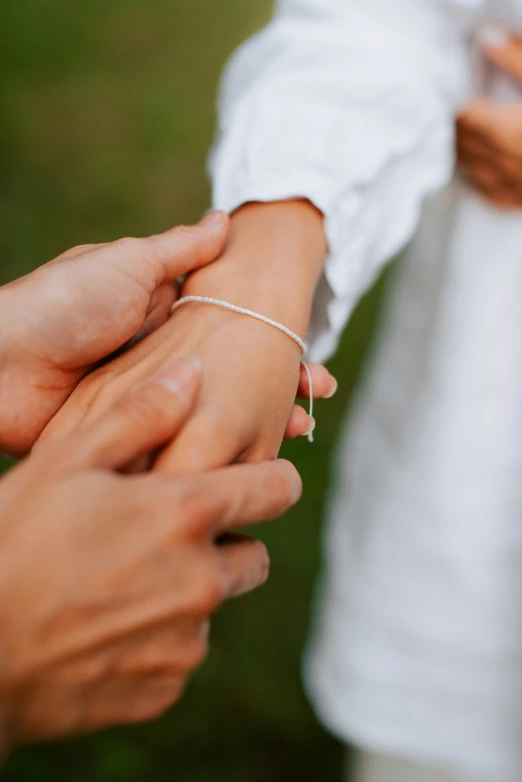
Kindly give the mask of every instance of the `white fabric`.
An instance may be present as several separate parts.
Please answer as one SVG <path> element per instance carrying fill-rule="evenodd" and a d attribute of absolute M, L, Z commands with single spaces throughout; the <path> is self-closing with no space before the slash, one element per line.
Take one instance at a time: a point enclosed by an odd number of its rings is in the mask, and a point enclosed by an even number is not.
<path fill-rule="evenodd" d="M 404 245 L 417 224 L 423 196 L 442 187 L 451 175 L 454 110 L 470 91 L 467 48 L 461 31 L 466 20 L 471 25 L 474 0 L 282 0 L 272 24 L 239 50 L 229 67 L 222 91 L 219 139 L 211 161 L 215 206 L 230 211 L 248 200 L 271 200 L 306 195 L 328 216 L 326 225 L 331 252 L 314 319 L 314 342 L 312 358 L 322 359 L 333 351 L 339 334 L 361 293 L 372 283 L 381 266 Z"/>
<path fill-rule="evenodd" d="M 453 165 L 452 138 L 455 114 L 470 95 L 483 90 L 503 98 L 517 93 L 504 78 L 489 74 L 474 54 L 473 37 L 484 20 L 500 21 L 522 35 L 522 0 L 281 0 L 272 24 L 238 51 L 229 68 L 223 90 L 219 138 L 212 159 L 215 206 L 231 210 L 246 201 L 306 196 L 325 212 L 331 253 L 314 312 L 315 359 L 329 355 L 352 309 L 387 259 L 412 239 L 400 269 L 378 352 L 339 452 L 338 487 L 332 499 L 325 572 L 318 609 L 318 623 L 305 665 L 308 687 L 321 718 L 338 736 L 369 748 L 446 768 L 466 781 L 520 782 L 522 776 L 522 520 L 522 215 L 491 209 L 456 179 L 450 182 Z"/>
<path fill-rule="evenodd" d="M 395 757 L 364 752 L 359 754 L 354 764 L 351 758 L 347 768 L 346 782 L 460 782 L 462 781 L 444 771 L 425 766 Z"/>

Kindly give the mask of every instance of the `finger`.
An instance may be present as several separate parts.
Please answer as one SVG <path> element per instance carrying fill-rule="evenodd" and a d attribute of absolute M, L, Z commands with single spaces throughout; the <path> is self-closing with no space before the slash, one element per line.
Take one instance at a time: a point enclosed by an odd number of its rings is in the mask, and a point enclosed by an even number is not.
<path fill-rule="evenodd" d="M 94 423 L 71 437 L 63 446 L 74 452 L 81 463 L 110 468 L 122 467 L 171 440 L 179 432 L 195 405 L 202 378 L 200 365 L 192 359 L 184 359 L 179 361 L 156 378 L 122 396 L 111 409 Z"/>
<path fill-rule="evenodd" d="M 141 240 L 148 259 L 155 264 L 158 275 L 158 284 L 199 268 L 217 259 L 224 248 L 228 236 L 229 224 L 229 217 L 224 212 L 212 212 L 204 218 L 198 225 L 188 227 L 182 226 L 176 227 L 164 233 Z"/>
<path fill-rule="evenodd" d="M 143 340 L 148 336 L 156 331 L 170 319 L 172 306 L 177 297 L 177 284 L 170 282 L 165 282 L 158 287 L 152 295 L 148 311 L 143 325 L 130 341 L 126 344 L 124 349 L 129 349 L 134 345 Z"/>
<path fill-rule="evenodd" d="M 488 160 L 492 158 L 495 153 L 495 149 L 478 133 L 471 129 L 466 128 L 458 131 L 456 139 L 456 149 L 458 159 L 473 158 L 481 160 Z"/>
<path fill-rule="evenodd" d="M 158 455 L 154 467 L 155 471 L 178 476 L 188 476 L 220 468 L 227 464 L 235 464 L 248 446 L 251 434 L 248 422 L 239 419 L 249 411 L 238 411 L 233 423 L 242 433 L 231 432 L 231 415 L 226 405 L 222 405 L 220 400 L 215 399 L 213 412 L 209 415 L 198 412 L 176 439 L 171 443 Z"/>
<path fill-rule="evenodd" d="M 471 171 L 476 165 L 482 165 L 486 163 L 486 159 L 482 157 L 478 157 L 474 155 L 465 155 L 463 154 L 458 156 L 457 164 L 461 171 L 466 173 Z"/>
<path fill-rule="evenodd" d="M 470 125 L 466 125 L 466 120 L 461 117 L 458 121 L 458 129 L 456 137 L 456 145 L 457 161 L 459 165 L 468 167 L 478 164 L 490 165 L 496 168 L 501 154 L 492 142 L 487 139 L 481 131 Z M 472 109 L 468 107 L 467 111 L 472 115 Z"/>
<path fill-rule="evenodd" d="M 480 40 L 484 54 L 489 60 L 499 68 L 507 73 L 517 81 L 522 83 L 522 40 L 515 36 L 509 35 L 506 31 L 499 27 L 495 26 L 488 26 L 480 32 Z"/>
<path fill-rule="evenodd" d="M 188 507 L 191 508 L 191 498 L 197 498 L 198 515 L 204 519 L 211 519 L 211 534 L 221 534 L 238 527 L 257 523 L 266 520 L 278 518 L 299 501 L 302 491 L 302 483 L 299 475 L 293 465 L 283 459 L 277 461 L 227 467 L 210 473 L 174 480 L 168 479 L 165 485 L 167 493 L 166 502 L 172 501 L 172 489 L 177 503 L 183 505 L 183 497 L 187 498 Z"/>
<path fill-rule="evenodd" d="M 469 135 L 473 134 L 476 140 L 478 138 L 485 142 L 490 141 L 492 134 L 498 126 L 499 119 L 509 107 L 504 106 L 493 101 L 482 98 L 478 98 L 471 101 L 465 106 L 458 119 L 458 128 L 465 132 Z"/>
<path fill-rule="evenodd" d="M 108 681 L 101 682 L 100 686 L 89 692 L 85 709 L 85 714 L 81 727 L 81 732 L 87 732 L 113 726 L 147 722 L 159 718 L 181 698 L 186 684 L 186 678 L 169 671 L 160 671 L 157 673 L 138 676 L 121 677 Z"/>
<path fill-rule="evenodd" d="M 494 160 L 497 152 L 508 153 L 520 158 L 522 154 L 520 139 L 521 135 L 520 131 L 522 124 L 522 107 L 516 104 L 502 104 L 482 99 L 476 99 L 469 104 L 462 113 L 459 121 L 468 131 L 473 133 L 491 147 L 490 158 Z"/>
<path fill-rule="evenodd" d="M 207 655 L 210 624 L 208 617 L 197 616 L 164 620 L 155 626 L 148 626 L 130 635 L 125 636 L 121 641 L 114 644 L 112 650 L 113 664 L 112 669 L 114 676 L 140 676 L 162 671 L 168 671 L 183 675 L 190 672 L 199 666 Z"/>
<path fill-rule="evenodd" d="M 306 362 L 312 379 L 313 389 L 313 395 L 315 399 L 328 399 L 334 396 L 338 388 L 338 384 L 336 380 L 323 365 L 310 362 Z M 309 378 L 307 373 L 305 367 L 301 364 L 298 392 L 298 397 L 306 399 L 310 397 L 310 387 Z"/>
<path fill-rule="evenodd" d="M 459 167 L 469 181 L 482 197 L 495 207 L 510 209 L 522 207 L 522 188 L 519 189 L 518 184 L 522 177 L 522 167 L 519 161 L 512 156 L 496 151 L 491 160 L 486 161 L 482 158 L 466 155 L 459 157 Z"/>
<path fill-rule="evenodd" d="M 315 419 L 307 414 L 303 408 L 298 405 L 294 405 L 285 433 L 285 439 L 294 439 L 300 436 L 307 436 L 313 432 L 315 428 Z"/>
<path fill-rule="evenodd" d="M 468 177 L 475 185 L 483 190 L 493 192 L 503 187 L 503 181 L 500 173 L 489 164 L 480 162 L 476 162 L 470 165 L 461 164 L 461 168 Z"/>
<path fill-rule="evenodd" d="M 499 152 L 496 162 L 496 166 L 507 185 L 511 186 L 516 189 L 522 184 L 522 160 L 507 152 Z"/>
<path fill-rule="evenodd" d="M 218 546 L 218 555 L 224 580 L 224 599 L 234 598 L 248 593 L 262 586 L 268 580 L 270 568 L 270 559 L 265 545 L 259 541 L 240 535 L 228 535 Z"/>
<path fill-rule="evenodd" d="M 499 195 L 489 199 L 492 205 L 499 209 L 508 210 L 520 210 L 522 207 L 522 199 L 514 195 Z"/>
<path fill-rule="evenodd" d="M 91 244 L 86 244 L 74 246 L 74 247 L 67 250 L 52 260 L 47 262 L 46 266 L 55 265 L 65 261 L 73 260 L 91 252 L 108 246 L 111 243 L 103 242 L 105 243 Z"/>
<path fill-rule="evenodd" d="M 522 199 L 519 195 L 508 189 L 486 190 L 477 185 L 477 192 L 491 205 L 496 207 L 496 208 L 508 210 L 519 209 L 522 207 Z"/>

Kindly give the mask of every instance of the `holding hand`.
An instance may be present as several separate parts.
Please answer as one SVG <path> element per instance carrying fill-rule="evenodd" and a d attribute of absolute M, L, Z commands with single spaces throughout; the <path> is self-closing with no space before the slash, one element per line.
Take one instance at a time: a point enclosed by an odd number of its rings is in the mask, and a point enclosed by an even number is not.
<path fill-rule="evenodd" d="M 27 276 L 0 289 L 0 450 L 19 456 L 28 451 L 83 377 L 99 362 L 125 345 L 128 349 L 161 327 L 168 319 L 177 292 L 173 282 L 179 275 L 214 261 L 222 252 L 228 235 L 229 219 L 223 213 L 212 213 L 196 227 L 178 227 L 163 234 L 145 239 L 124 239 L 109 244 L 84 246 L 73 249 Z M 302 408 L 295 406 L 288 423 L 287 436 L 306 434 L 312 424 Z M 332 390 L 333 380 L 321 366 L 310 365 L 316 394 L 323 397 Z M 308 395 L 308 381 L 304 376 L 300 385 L 301 394 Z M 167 362 L 175 354 L 166 353 Z M 178 343 L 186 336 L 180 332 Z M 95 381 L 96 373 L 87 383 Z"/>
<path fill-rule="evenodd" d="M 117 471 L 169 441 L 178 434 L 195 404 L 202 378 L 199 368 L 190 360 L 165 367 L 161 374 L 122 398 L 103 416 L 69 437 L 39 446 L 30 460 L 13 470 L 0 484 L 0 628 L 2 692 L 2 736 L 8 745 L 90 731 L 109 725 L 146 720 L 158 716 L 179 698 L 187 677 L 206 655 L 209 617 L 224 600 L 257 587 L 266 580 L 269 562 L 262 543 L 238 536 L 222 538 L 231 528 L 281 514 L 300 497 L 300 479 L 292 466 L 285 462 L 229 468 L 202 476 L 174 479 L 158 474 L 128 476 Z"/>
<path fill-rule="evenodd" d="M 168 323 L 131 350 L 87 376 L 44 432 L 44 438 L 60 436 L 86 424 L 102 414 L 128 389 L 154 375 L 174 357 L 197 356 L 204 367 L 204 381 L 201 395 L 193 417 L 175 442 L 161 454 L 156 464 L 157 468 L 177 474 L 196 472 L 236 462 L 272 459 L 277 456 L 284 433 L 293 434 L 303 425 L 302 434 L 306 434 L 311 424 L 304 411 L 292 411 L 298 385 L 305 391 L 307 386 L 300 373 L 300 349 L 289 337 L 268 325 L 245 316 L 205 304 L 190 303 L 179 309 Z M 321 219 L 311 206 L 287 204 L 247 208 L 235 217 L 230 241 L 220 261 L 189 277 L 183 291 L 184 295 L 206 295 L 236 303 L 282 322 L 299 335 L 306 332 L 313 293 L 326 251 Z M 314 367 L 315 391 L 323 397 L 335 391 L 335 382 L 323 368 Z M 270 241 L 279 241 L 276 223 L 280 223 L 289 248 L 288 252 L 270 247 Z M 290 250 L 300 267 L 295 282 L 286 283 L 283 276 L 294 274 L 293 264 L 288 261 Z M 306 254 L 312 252 L 318 270 L 305 276 Z"/>
<path fill-rule="evenodd" d="M 176 294 L 173 282 L 181 274 L 214 261 L 220 254 L 226 242 L 229 224 L 227 215 L 213 212 L 196 227 L 178 227 L 160 235 L 144 239 L 124 239 L 107 244 L 81 246 L 69 251 L 23 278 L 0 289 L 0 450 L 19 456 L 29 450 L 53 415 L 57 412 L 81 379 L 94 365 L 133 339 L 137 341 L 156 329 L 168 319 Z"/>
<path fill-rule="evenodd" d="M 476 99 L 465 108 L 457 121 L 457 150 L 459 167 L 482 195 L 495 206 L 506 208 L 522 208 L 522 103 L 506 104 L 484 99 Z M 484 46 L 484 53 L 491 62 L 522 85 L 522 40 L 512 37 L 503 42 L 501 38 L 493 44 L 493 40 Z"/>

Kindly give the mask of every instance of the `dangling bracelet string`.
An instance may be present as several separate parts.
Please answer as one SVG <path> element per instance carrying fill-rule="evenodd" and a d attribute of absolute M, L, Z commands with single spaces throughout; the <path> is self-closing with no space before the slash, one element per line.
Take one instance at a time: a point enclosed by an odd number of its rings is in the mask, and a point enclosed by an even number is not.
<path fill-rule="evenodd" d="M 173 306 L 171 312 L 173 313 L 183 305 L 191 302 L 209 304 L 223 308 L 255 319 L 263 322 L 277 329 L 292 339 L 300 348 L 302 354 L 306 354 L 306 344 L 300 337 L 291 330 L 278 322 L 254 311 L 237 306 L 226 301 L 209 297 L 197 296 L 191 295 L 179 299 Z M 310 395 L 309 400 L 309 416 L 313 417 L 313 383 L 311 373 L 306 361 L 302 357 L 301 362 L 306 372 L 308 378 Z M 313 433 L 307 435 L 310 442 L 314 442 Z"/>

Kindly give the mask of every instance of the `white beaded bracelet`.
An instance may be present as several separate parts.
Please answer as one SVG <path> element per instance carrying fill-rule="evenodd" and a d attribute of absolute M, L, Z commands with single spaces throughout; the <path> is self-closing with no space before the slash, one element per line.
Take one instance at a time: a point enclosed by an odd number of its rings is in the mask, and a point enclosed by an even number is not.
<path fill-rule="evenodd" d="M 265 323 L 277 329 L 292 339 L 299 347 L 302 353 L 305 354 L 307 349 L 304 341 L 290 329 L 274 320 L 254 311 L 240 307 L 223 300 L 200 296 L 190 295 L 182 298 L 175 302 L 171 311 L 173 313 L 184 304 L 191 303 L 201 303 L 214 305 L 255 319 Z M 313 383 L 310 370 L 304 359 L 300 360 L 307 374 L 309 383 L 310 395 L 309 416 L 313 417 Z M 310 442 L 314 442 L 313 431 L 307 435 Z"/>

